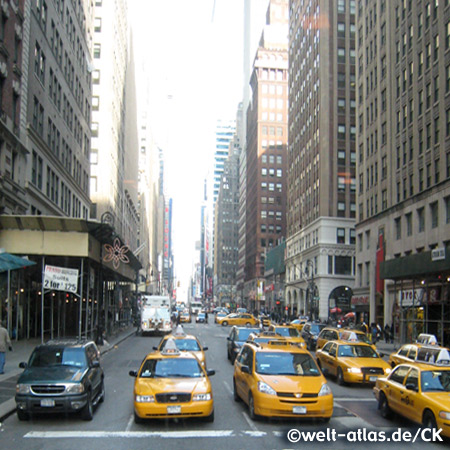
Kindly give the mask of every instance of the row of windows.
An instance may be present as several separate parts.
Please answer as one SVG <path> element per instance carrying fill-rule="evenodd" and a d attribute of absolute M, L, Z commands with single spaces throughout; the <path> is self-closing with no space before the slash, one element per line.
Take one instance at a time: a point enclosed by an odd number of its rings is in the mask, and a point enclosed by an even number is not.
<path fill-rule="evenodd" d="M 262 168 L 261 169 L 261 174 L 262 176 L 266 176 L 268 175 L 271 177 L 275 177 L 276 174 L 276 177 L 281 178 L 282 176 L 282 169 L 278 169 L 270 168 L 268 169 L 264 167 Z"/>
<path fill-rule="evenodd" d="M 430 229 L 436 229 L 441 223 L 446 224 L 450 224 L 450 195 L 440 201 L 436 201 L 429 204 L 427 208 L 427 212 L 425 207 L 417 208 L 415 212 L 415 220 L 412 212 L 409 212 L 401 216 L 394 219 L 394 238 L 398 240 L 402 239 L 402 235 L 409 237 L 417 233 L 421 233 L 425 232 L 426 224 L 428 221 Z M 438 212 L 440 203 L 443 210 L 443 214 Z M 414 227 L 413 221 L 416 223 Z"/>
<path fill-rule="evenodd" d="M 265 191 L 267 190 L 271 191 L 282 192 L 282 183 L 273 183 L 261 182 L 261 190 Z"/>
<path fill-rule="evenodd" d="M 268 218 L 271 219 L 275 218 L 277 220 L 281 221 L 283 217 L 283 213 L 281 211 L 277 211 L 269 210 L 270 211 L 265 210 L 261 210 L 261 214 L 260 216 L 263 220 Z"/>

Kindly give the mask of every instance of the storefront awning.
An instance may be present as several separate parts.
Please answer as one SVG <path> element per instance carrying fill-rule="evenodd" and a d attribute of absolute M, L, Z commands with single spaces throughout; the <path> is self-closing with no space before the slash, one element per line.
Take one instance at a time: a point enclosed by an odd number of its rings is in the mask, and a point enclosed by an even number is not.
<path fill-rule="evenodd" d="M 8 271 L 27 267 L 36 264 L 36 263 L 27 259 L 19 257 L 15 255 L 7 253 L 0 253 L 0 273 Z"/>

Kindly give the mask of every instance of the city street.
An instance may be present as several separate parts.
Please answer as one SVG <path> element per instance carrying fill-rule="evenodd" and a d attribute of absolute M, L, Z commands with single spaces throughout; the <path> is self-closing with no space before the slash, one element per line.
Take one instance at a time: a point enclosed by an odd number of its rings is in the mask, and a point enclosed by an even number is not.
<path fill-rule="evenodd" d="M 186 332 L 195 334 L 208 349 L 206 353 L 208 369 L 216 369 L 216 374 L 211 378 L 215 405 L 215 423 L 207 423 L 200 420 L 166 421 L 153 421 L 138 425 L 134 424 L 132 396 L 134 379 L 127 374 L 131 370 L 137 370 L 143 358 L 159 341 L 159 337 L 147 337 L 131 336 L 105 355 L 102 362 L 106 375 L 106 398 L 104 403 L 99 405 L 91 422 L 84 422 L 79 417 L 39 416 L 27 422 L 19 422 L 15 414 L 9 417 L 1 424 L 0 435 L 2 449 L 73 449 L 77 448 L 116 449 L 168 449 L 226 449 L 249 448 L 270 449 L 305 448 L 364 448 L 368 443 L 351 444 L 340 439 L 336 442 L 308 444 L 302 442 L 292 443 L 287 440 L 287 432 L 293 428 L 300 430 L 320 430 L 335 429 L 339 431 L 356 431 L 363 428 L 380 431 L 388 431 L 400 428 L 405 430 L 412 425 L 405 420 L 397 419 L 390 421 L 381 418 L 370 387 L 337 386 L 334 379 L 328 379 L 335 398 L 334 415 L 328 424 L 304 420 L 264 419 L 254 422 L 249 419 L 247 405 L 233 401 L 232 386 L 233 367 L 226 358 L 226 339 L 230 328 L 214 325 L 210 320 L 209 324 L 188 324 L 184 326 Z M 369 444 L 371 448 L 393 448 L 400 449 L 410 447 L 423 448 L 424 442 L 408 443 Z M 427 448 L 443 448 L 442 444 L 427 444 Z"/>

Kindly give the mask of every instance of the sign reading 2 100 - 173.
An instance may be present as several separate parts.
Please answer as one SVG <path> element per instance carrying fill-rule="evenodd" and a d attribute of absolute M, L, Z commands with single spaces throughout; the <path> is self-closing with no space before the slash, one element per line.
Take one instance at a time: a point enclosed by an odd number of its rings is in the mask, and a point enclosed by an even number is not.
<path fill-rule="evenodd" d="M 63 291 L 69 292 L 76 293 L 78 289 L 78 270 L 60 267 L 45 265 L 44 280 L 44 289 Z"/>

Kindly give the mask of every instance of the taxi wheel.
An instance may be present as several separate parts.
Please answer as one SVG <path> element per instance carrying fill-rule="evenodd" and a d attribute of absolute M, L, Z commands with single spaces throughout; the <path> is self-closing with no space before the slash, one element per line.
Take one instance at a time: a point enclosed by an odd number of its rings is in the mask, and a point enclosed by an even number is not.
<path fill-rule="evenodd" d="M 432 429 L 437 429 L 437 425 L 436 420 L 433 413 L 431 411 L 427 410 L 424 414 L 423 419 L 423 423 L 424 427 Z"/>
<path fill-rule="evenodd" d="M 256 414 L 255 413 L 254 401 L 253 396 L 250 391 L 248 400 L 249 414 L 250 418 L 254 421 L 258 420 L 259 418 L 260 417 Z"/>
<path fill-rule="evenodd" d="M 227 326 L 228 324 L 228 322 L 227 321 L 223 321 L 222 324 L 222 326 Z"/>
<path fill-rule="evenodd" d="M 337 382 L 340 386 L 344 386 L 345 384 L 345 382 L 343 372 L 341 368 L 339 367 L 338 366 L 337 375 Z"/>
<path fill-rule="evenodd" d="M 240 402 L 241 400 L 241 399 L 238 394 L 237 392 L 235 380 L 233 378 L 233 397 L 235 402 Z"/>
<path fill-rule="evenodd" d="M 378 404 L 378 408 L 380 411 L 380 413 L 383 418 L 389 418 L 391 415 L 391 410 L 388 403 L 387 399 L 384 393 L 380 392 L 379 402 Z"/>

